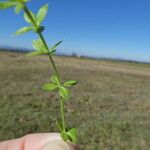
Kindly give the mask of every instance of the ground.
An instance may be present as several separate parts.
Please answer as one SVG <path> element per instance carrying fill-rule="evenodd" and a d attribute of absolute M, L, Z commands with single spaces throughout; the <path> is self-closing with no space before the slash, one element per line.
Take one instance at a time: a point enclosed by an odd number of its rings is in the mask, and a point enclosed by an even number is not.
<path fill-rule="evenodd" d="M 74 79 L 78 81 L 77 85 L 71 89 L 72 95 L 65 105 L 66 115 L 66 121 L 69 128 L 74 126 L 78 128 L 79 140 L 79 144 L 82 150 L 148 150 L 150 146 L 150 77 L 150 64 L 137 63 L 102 60 L 95 60 L 83 58 L 61 57 L 53 57 L 56 63 L 63 80 Z M 41 89 L 42 85 L 50 80 L 50 76 L 53 71 L 51 68 L 48 58 L 45 56 L 40 56 L 32 58 L 26 57 L 24 53 L 0 52 L 0 141 L 22 136 L 29 133 L 42 132 L 49 132 L 58 131 L 56 127 L 55 128 L 56 117 L 59 118 L 59 100 L 55 92 L 46 92 Z"/>

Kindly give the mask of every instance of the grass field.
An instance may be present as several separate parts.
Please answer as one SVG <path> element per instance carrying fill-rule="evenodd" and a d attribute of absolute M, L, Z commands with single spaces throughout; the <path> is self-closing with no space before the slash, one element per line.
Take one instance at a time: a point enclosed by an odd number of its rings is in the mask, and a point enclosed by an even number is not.
<path fill-rule="evenodd" d="M 84 58 L 58 57 L 54 57 L 59 70 L 62 75 L 64 80 L 71 79 L 79 80 L 79 84 L 73 88 L 72 97 L 66 104 L 66 119 L 68 123 L 68 127 L 77 127 L 79 132 L 79 144 L 82 150 L 148 150 L 150 146 L 150 64 L 132 63 L 115 61 L 97 60 L 92 60 Z M 29 133 L 42 132 L 48 132 L 57 131 L 55 124 L 56 119 L 55 116 L 59 116 L 59 104 L 58 97 L 53 93 L 48 93 L 41 90 L 41 86 L 48 81 L 52 72 L 48 64 L 49 60 L 46 56 L 42 56 L 31 58 L 26 57 L 25 54 L 8 52 L 0 52 L 0 141 L 22 136 Z"/>

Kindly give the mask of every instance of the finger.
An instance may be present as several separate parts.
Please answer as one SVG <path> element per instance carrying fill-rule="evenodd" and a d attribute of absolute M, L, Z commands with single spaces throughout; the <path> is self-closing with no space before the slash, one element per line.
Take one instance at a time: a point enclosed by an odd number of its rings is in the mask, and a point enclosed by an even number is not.
<path fill-rule="evenodd" d="M 4 142 L 0 142 L 0 150 L 24 150 L 24 137 L 21 138 L 13 140 L 6 141 Z"/>
<path fill-rule="evenodd" d="M 64 142 L 60 136 L 60 134 L 56 133 L 46 133 L 44 134 L 34 134 L 28 135 L 25 137 L 25 141 L 24 146 L 25 146 L 25 150 L 74 150 L 73 146 L 69 143 Z"/>
<path fill-rule="evenodd" d="M 68 142 L 65 142 L 61 139 L 60 134 L 56 133 L 46 133 L 42 134 L 42 133 L 40 134 L 33 134 L 27 135 L 19 139 L 7 141 L 0 143 L 0 150 L 56 150 L 75 150 L 75 146 Z"/>

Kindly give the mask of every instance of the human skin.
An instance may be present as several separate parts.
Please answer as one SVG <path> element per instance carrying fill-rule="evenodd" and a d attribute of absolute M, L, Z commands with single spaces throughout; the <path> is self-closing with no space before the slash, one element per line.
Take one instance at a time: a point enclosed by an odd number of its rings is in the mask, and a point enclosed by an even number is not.
<path fill-rule="evenodd" d="M 64 142 L 61 138 L 59 133 L 41 133 L 37 134 L 30 134 L 20 138 L 7 141 L 1 142 L 0 143 L 0 150 L 78 150 L 78 148 L 76 146 L 69 142 Z"/>

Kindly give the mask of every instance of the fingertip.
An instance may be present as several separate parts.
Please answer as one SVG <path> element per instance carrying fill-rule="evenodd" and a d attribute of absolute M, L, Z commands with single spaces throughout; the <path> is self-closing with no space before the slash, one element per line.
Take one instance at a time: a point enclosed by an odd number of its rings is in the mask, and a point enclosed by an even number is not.
<path fill-rule="evenodd" d="M 20 138 L 12 140 L 1 142 L 0 143 L 0 150 L 24 150 L 24 137 Z"/>

